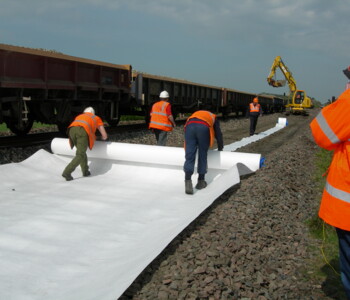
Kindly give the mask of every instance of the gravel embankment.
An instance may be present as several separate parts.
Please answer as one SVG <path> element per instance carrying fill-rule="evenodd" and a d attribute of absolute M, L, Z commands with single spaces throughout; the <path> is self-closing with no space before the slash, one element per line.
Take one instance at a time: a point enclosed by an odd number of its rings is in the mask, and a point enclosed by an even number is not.
<path fill-rule="evenodd" d="M 312 117 L 291 116 L 292 122 L 299 122 L 296 118 L 301 118 L 299 130 L 292 134 L 286 135 L 287 139 L 275 149 L 264 154 L 266 161 L 265 166 L 254 174 L 242 179 L 241 183 L 227 191 L 194 221 L 176 238 L 168 246 L 139 276 L 120 299 L 157 299 L 161 300 L 174 299 L 331 299 L 324 294 L 321 284 L 305 280 L 308 267 L 312 260 L 310 246 L 318 243 L 309 236 L 305 221 L 317 212 L 319 195 L 313 180 L 313 157 L 318 148 L 313 142 L 308 125 Z M 226 145 L 248 135 L 248 119 L 238 119 L 220 122 Z M 155 142 L 153 134 L 146 131 L 130 132 L 110 138 L 120 142 L 151 144 Z M 0 150 L 0 163 L 19 162 L 36 151 L 39 148 Z M 168 146 L 183 146 L 183 129 L 180 125 L 169 135 Z M 258 130 L 262 131 L 274 126 L 278 116 L 270 115 L 259 119 Z M 254 152 L 269 143 L 270 137 L 263 142 L 258 142 L 237 151 Z M 274 135 L 283 137 L 283 132 Z M 288 127 L 282 130 L 288 132 Z M 49 150 L 48 144 L 45 148 Z"/>

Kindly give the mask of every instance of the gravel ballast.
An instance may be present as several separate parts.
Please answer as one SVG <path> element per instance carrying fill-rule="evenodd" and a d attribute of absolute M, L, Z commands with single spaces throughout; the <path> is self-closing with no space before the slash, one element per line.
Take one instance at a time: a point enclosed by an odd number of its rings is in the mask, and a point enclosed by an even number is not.
<path fill-rule="evenodd" d="M 305 222 L 317 213 L 320 194 L 314 181 L 314 157 L 319 148 L 314 144 L 309 128 L 309 123 L 317 112 L 313 111 L 309 117 L 288 116 L 289 126 L 262 140 L 237 150 L 239 152 L 261 153 L 265 158 L 265 166 L 253 174 L 243 178 L 240 184 L 229 189 L 169 244 L 163 251 L 139 276 L 119 299 L 127 299 L 262 299 L 332 299 L 323 292 L 321 282 L 314 282 L 306 277 L 314 254 L 310 249 L 313 244 L 317 246 L 319 242 L 311 238 Z M 229 144 L 248 135 L 249 123 L 248 119 L 230 119 L 221 123 L 225 144 Z M 0 164 L 18 162 L 28 157 L 42 147 L 50 152 L 49 145 L 40 147 L 0 149 Z M 146 144 L 155 144 L 154 135 L 146 129 L 133 132 L 127 132 L 109 138 L 113 141 Z M 263 131 L 275 126 L 278 117 L 286 116 L 276 114 L 259 117 L 257 131 Z M 169 135 L 167 146 L 181 147 L 183 143 L 183 125 L 179 125 Z"/>

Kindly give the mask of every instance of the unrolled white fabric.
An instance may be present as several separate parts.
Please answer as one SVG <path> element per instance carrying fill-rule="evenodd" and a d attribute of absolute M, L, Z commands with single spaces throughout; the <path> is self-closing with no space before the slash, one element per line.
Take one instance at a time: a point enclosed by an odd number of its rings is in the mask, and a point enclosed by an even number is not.
<path fill-rule="evenodd" d="M 275 127 L 269 129 L 263 132 L 241 139 L 241 140 L 228 145 L 225 145 L 224 150 L 225 151 L 234 151 L 253 142 L 255 142 L 268 136 L 282 129 L 288 125 L 288 122 L 286 118 L 278 118 L 277 122 L 275 126 Z"/>
<path fill-rule="evenodd" d="M 74 180 L 67 183 L 60 175 L 74 153 L 69 147 L 67 139 L 54 139 L 52 145 L 53 155 L 42 149 L 23 162 L 4 165 L 0 165 L 0 229 L 0 299 L 20 300 L 24 299 L 77 300 L 102 299 L 115 300 L 121 295 L 149 263 L 187 226 L 217 198 L 229 188 L 240 182 L 238 164 L 243 175 L 257 171 L 260 163 L 260 154 L 229 153 L 213 151 L 209 151 L 208 187 L 187 196 L 184 191 L 184 173 L 182 169 L 184 161 L 184 150 L 179 148 L 98 142 L 92 151 L 88 151 L 89 165 L 92 175 L 88 177 L 82 177 L 79 166 L 73 174 Z"/>

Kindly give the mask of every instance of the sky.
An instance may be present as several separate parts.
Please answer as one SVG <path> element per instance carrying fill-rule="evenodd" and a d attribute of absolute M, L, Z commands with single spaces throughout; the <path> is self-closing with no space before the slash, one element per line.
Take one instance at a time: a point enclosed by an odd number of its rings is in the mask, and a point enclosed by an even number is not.
<path fill-rule="evenodd" d="M 235 89 L 252 93 L 262 93 L 289 94 L 288 86 L 277 88 L 269 86 L 266 79 L 276 56 L 280 56 L 285 64 L 292 73 L 298 88 L 306 91 L 307 95 L 323 103 L 341 94 L 348 80 L 342 71 L 350 65 L 350 28 L 348 20 L 350 13 L 350 0 L 176 0 L 0 0 L 0 43 L 35 48 L 53 50 L 69 55 L 117 64 L 130 64 L 135 70 L 152 74 L 188 80 L 193 82 Z M 277 69 L 276 79 L 284 79 L 283 74 Z"/>

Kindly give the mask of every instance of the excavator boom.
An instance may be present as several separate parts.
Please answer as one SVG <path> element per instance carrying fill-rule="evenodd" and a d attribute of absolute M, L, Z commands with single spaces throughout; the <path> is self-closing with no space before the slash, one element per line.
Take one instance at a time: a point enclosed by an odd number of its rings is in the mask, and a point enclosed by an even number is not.
<path fill-rule="evenodd" d="M 285 86 L 287 80 L 289 87 L 290 90 L 292 94 L 293 93 L 297 90 L 296 83 L 295 79 L 293 78 L 292 74 L 282 60 L 280 56 L 277 56 L 274 61 L 271 68 L 270 73 L 267 79 L 269 85 L 273 86 L 274 87 L 280 87 Z M 275 80 L 274 78 L 276 74 L 276 69 L 279 68 L 283 74 L 285 76 L 286 80 Z"/>

